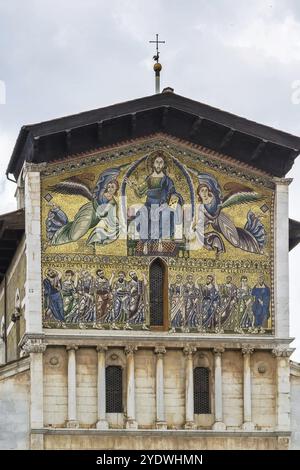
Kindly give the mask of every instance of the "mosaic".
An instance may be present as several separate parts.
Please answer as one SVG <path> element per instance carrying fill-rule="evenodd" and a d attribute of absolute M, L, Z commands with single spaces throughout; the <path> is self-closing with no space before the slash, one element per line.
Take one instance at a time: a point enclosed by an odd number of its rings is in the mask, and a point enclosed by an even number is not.
<path fill-rule="evenodd" d="M 179 147 L 173 149 L 156 143 L 148 146 L 147 151 L 130 146 L 104 159 L 100 153 L 93 156 L 93 160 L 76 159 L 60 168 L 49 166 L 42 176 L 42 254 L 44 305 L 44 325 L 49 327 L 150 329 L 149 299 L 151 294 L 150 263 L 156 257 L 163 259 L 168 269 L 168 304 L 167 313 L 170 332 L 182 331 L 249 333 L 269 333 L 273 331 L 272 269 L 273 231 L 272 223 L 274 194 L 271 183 L 236 170 L 229 174 L 225 164 L 210 157 L 209 164 L 202 162 L 200 153 L 196 158 L 184 153 Z"/>

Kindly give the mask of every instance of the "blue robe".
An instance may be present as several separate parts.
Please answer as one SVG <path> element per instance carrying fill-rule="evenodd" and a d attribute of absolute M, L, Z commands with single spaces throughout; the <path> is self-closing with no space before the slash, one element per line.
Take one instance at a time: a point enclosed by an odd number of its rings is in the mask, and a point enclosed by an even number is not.
<path fill-rule="evenodd" d="M 62 295 L 60 291 L 52 285 L 51 281 L 46 277 L 43 282 L 44 291 L 45 309 L 50 310 L 55 320 L 65 322 L 64 315 L 64 308 Z"/>
<path fill-rule="evenodd" d="M 181 222 L 180 217 L 177 221 L 177 213 L 173 211 L 168 207 L 160 207 L 169 203 L 171 196 L 177 196 L 179 205 L 183 206 L 183 198 L 176 190 L 173 180 L 169 176 L 165 175 L 160 179 L 159 185 L 154 185 L 150 174 L 145 180 L 142 186 L 143 188 L 141 191 L 137 190 L 138 196 L 140 197 L 144 194 L 148 195 L 143 207 L 147 210 L 141 210 L 137 212 L 136 216 L 139 222 L 137 229 L 141 234 L 141 239 L 145 241 L 145 234 L 148 240 L 155 240 L 165 238 L 173 238 L 175 231 L 175 224 Z M 168 220 L 170 221 L 170 227 L 163 227 Z M 143 224 L 143 231 L 141 228 L 140 224 Z M 147 236 L 145 232 L 145 227 L 146 228 Z"/>
<path fill-rule="evenodd" d="M 258 327 L 262 327 L 265 322 L 270 316 L 269 310 L 270 298 L 270 288 L 265 285 L 261 287 L 257 285 L 252 289 L 252 295 L 255 299 L 252 308 L 253 314 L 255 319 L 254 326 Z"/>

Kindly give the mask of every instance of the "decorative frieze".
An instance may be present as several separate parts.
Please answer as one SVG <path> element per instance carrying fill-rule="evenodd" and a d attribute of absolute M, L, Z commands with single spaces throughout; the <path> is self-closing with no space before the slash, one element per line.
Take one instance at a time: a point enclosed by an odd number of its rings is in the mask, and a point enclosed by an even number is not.
<path fill-rule="evenodd" d="M 74 156 L 60 163 L 34 164 L 35 171 L 41 171 L 42 177 L 51 176 L 67 172 L 72 172 L 76 173 L 84 167 L 97 165 L 126 157 L 130 157 L 134 154 L 144 153 L 148 153 L 152 151 L 163 149 L 171 153 L 176 154 L 192 162 L 198 162 L 219 171 L 225 175 L 236 176 L 250 182 L 255 182 L 255 184 L 270 188 L 274 188 L 274 183 L 272 178 L 263 175 L 263 171 L 252 168 L 246 167 L 241 163 L 234 164 L 233 160 L 225 156 L 201 147 L 196 151 L 191 149 L 189 144 L 170 136 L 160 135 L 146 140 L 134 141 L 115 150 L 103 150 L 86 153 L 78 156 Z"/>

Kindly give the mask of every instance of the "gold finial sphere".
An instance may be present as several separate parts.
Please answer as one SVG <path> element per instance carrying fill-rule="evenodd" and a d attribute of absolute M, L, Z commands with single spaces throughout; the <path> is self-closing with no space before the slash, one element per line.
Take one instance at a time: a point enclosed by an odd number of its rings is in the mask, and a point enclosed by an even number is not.
<path fill-rule="evenodd" d="M 153 68 L 155 72 L 160 72 L 162 69 L 162 65 L 159 63 L 155 63 L 153 67 Z"/>

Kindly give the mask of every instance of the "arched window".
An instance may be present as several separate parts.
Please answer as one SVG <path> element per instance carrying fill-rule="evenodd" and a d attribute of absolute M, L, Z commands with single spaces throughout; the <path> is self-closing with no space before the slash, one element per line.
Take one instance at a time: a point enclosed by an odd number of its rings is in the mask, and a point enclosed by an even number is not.
<path fill-rule="evenodd" d="M 196 367 L 194 370 L 194 414 L 210 414 L 210 405 L 209 382 L 209 369 L 204 367 Z"/>
<path fill-rule="evenodd" d="M 106 369 L 106 413 L 123 413 L 122 398 L 122 368 L 119 366 L 107 366 Z"/>
<path fill-rule="evenodd" d="M 150 327 L 156 327 L 162 329 L 167 327 L 167 308 L 168 300 L 167 289 L 166 268 L 164 263 L 158 258 L 151 263 L 150 269 Z"/>

